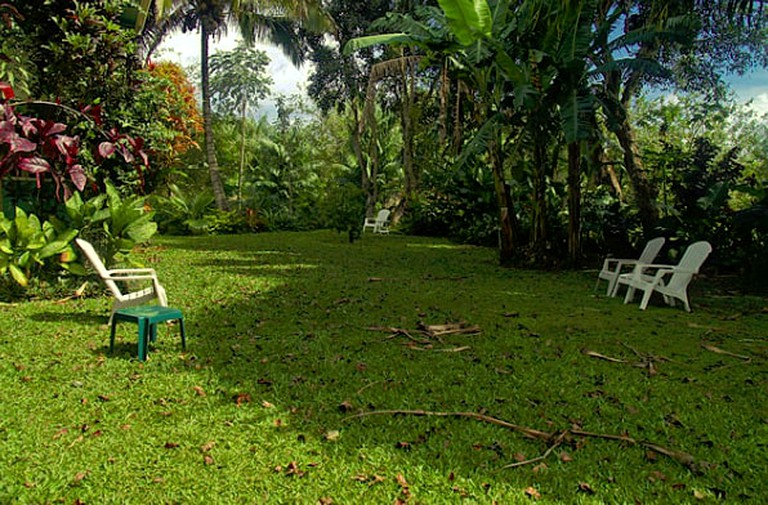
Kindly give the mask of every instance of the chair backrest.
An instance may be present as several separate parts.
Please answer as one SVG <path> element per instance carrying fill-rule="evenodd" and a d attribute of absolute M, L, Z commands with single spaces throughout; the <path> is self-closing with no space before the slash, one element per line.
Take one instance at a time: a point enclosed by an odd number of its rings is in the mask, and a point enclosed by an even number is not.
<path fill-rule="evenodd" d="M 687 248 L 668 283 L 668 288 L 673 289 L 684 288 L 690 281 L 694 274 L 698 273 L 700 268 L 712 250 L 712 245 L 705 241 L 701 241 L 692 244 Z"/>
<path fill-rule="evenodd" d="M 665 243 L 665 237 L 657 237 L 647 242 L 647 243 L 638 260 L 639 263 L 645 264 L 649 264 L 653 263 L 656 257 Z"/>
<path fill-rule="evenodd" d="M 77 238 L 75 240 L 80 249 L 84 252 L 89 261 L 98 274 L 102 279 L 113 294 L 115 296 L 119 298 L 122 294 L 116 283 L 110 279 L 108 279 L 109 275 L 107 270 L 101 259 L 92 244 L 82 239 Z"/>
<path fill-rule="evenodd" d="M 376 223 L 379 224 L 383 224 L 387 222 L 389 218 L 390 212 L 391 211 L 387 209 L 383 209 L 378 212 L 376 219 Z"/>

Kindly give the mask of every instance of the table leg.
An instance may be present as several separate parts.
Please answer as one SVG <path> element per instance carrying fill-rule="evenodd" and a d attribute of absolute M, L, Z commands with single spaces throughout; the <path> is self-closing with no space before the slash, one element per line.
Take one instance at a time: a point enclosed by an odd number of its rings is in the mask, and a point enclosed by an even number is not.
<path fill-rule="evenodd" d="M 138 356 L 140 361 L 145 361 L 147 356 L 148 333 L 149 333 L 148 323 L 146 318 L 142 317 L 138 319 Z"/>
<path fill-rule="evenodd" d="M 111 354 L 114 350 L 114 346 L 115 336 L 116 326 L 118 318 L 113 315 L 111 323 L 110 342 L 109 351 Z"/>
<path fill-rule="evenodd" d="M 185 332 L 184 321 L 183 317 L 179 319 L 180 328 L 182 347 L 182 351 L 186 350 L 186 341 Z"/>

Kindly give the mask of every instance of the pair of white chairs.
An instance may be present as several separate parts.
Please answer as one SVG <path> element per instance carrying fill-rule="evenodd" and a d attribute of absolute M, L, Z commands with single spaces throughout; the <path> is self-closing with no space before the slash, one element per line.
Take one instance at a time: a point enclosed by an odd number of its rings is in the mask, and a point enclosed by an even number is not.
<path fill-rule="evenodd" d="M 100 277 L 113 295 L 114 301 L 109 321 L 110 325 L 116 311 L 128 307 L 141 305 L 156 299 L 163 308 L 168 306 L 166 291 L 160 283 L 154 269 L 148 268 L 120 269 L 107 269 L 92 244 L 87 241 L 77 238 L 76 242 Z M 150 286 L 136 291 L 121 290 L 119 283 L 125 286 L 127 281 L 143 281 Z"/>
<path fill-rule="evenodd" d="M 638 259 L 626 259 L 606 258 L 599 274 L 595 289 L 601 280 L 608 280 L 607 296 L 616 296 L 620 286 L 627 285 L 627 290 L 624 301 L 625 304 L 633 300 L 636 290 L 644 292 L 639 309 L 645 310 L 654 291 L 660 293 L 667 304 L 674 307 L 675 300 L 681 300 L 687 313 L 691 311 L 687 290 L 689 284 L 711 252 L 713 247 L 706 241 L 695 242 L 688 247 L 677 265 L 655 264 L 653 262 L 666 241 L 662 236 L 649 241 Z M 633 267 L 631 272 L 625 270 L 626 267 Z"/>
<path fill-rule="evenodd" d="M 373 233 L 388 234 L 389 232 L 389 222 L 390 210 L 386 209 L 380 210 L 375 218 L 366 218 L 364 222 L 363 229 L 363 234 L 367 228 L 371 228 Z"/>

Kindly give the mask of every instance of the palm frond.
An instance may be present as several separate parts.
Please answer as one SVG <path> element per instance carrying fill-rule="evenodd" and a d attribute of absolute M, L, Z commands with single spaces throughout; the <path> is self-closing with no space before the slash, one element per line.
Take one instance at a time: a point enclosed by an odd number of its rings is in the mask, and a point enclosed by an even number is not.
<path fill-rule="evenodd" d="M 456 169 L 463 169 L 472 161 L 486 154 L 491 145 L 491 141 L 493 140 L 497 133 L 498 128 L 504 123 L 504 117 L 499 113 L 495 113 L 488 118 L 464 147 L 460 155 L 455 164 Z"/>
<path fill-rule="evenodd" d="M 191 5 L 187 4 L 170 10 L 166 10 L 162 16 L 154 16 L 155 23 L 147 24 L 137 39 L 138 50 L 139 56 L 143 59 L 148 59 L 167 36 L 179 29 L 189 29 L 196 25 L 195 8 Z"/>
<path fill-rule="evenodd" d="M 590 71 L 587 76 L 592 77 L 604 73 L 616 71 L 630 71 L 639 73 L 647 76 L 665 79 L 671 78 L 672 72 L 666 67 L 656 60 L 644 58 L 625 58 L 605 63 Z"/>
<path fill-rule="evenodd" d="M 592 126 L 591 118 L 593 113 L 594 102 L 594 98 L 591 94 L 574 89 L 570 92 L 565 101 L 561 104 L 560 111 L 560 115 L 562 123 L 562 128 L 566 143 L 587 139 L 590 137 Z"/>
<path fill-rule="evenodd" d="M 417 65 L 422 58 L 421 56 L 405 56 L 403 57 L 395 58 L 374 64 L 371 68 L 368 81 L 363 116 L 364 121 L 369 122 L 373 120 L 375 108 L 375 96 L 376 84 L 383 79 L 397 75 L 401 72 L 404 65 Z"/>
<path fill-rule="evenodd" d="M 277 46 L 295 67 L 304 63 L 306 52 L 306 41 L 300 34 L 298 24 L 284 17 L 274 17 L 252 10 L 242 12 L 238 18 L 240 32 L 247 46 L 252 46 L 257 40 L 268 41 Z"/>

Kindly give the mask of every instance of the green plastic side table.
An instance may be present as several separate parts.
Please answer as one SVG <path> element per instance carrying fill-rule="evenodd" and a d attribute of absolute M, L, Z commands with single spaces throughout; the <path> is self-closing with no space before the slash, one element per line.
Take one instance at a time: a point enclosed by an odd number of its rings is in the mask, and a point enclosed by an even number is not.
<path fill-rule="evenodd" d="M 110 338 L 110 352 L 114 351 L 115 330 L 118 321 L 124 321 L 136 323 L 138 326 L 138 356 L 141 361 L 146 361 L 148 344 L 151 338 L 152 342 L 156 341 L 157 329 L 157 323 L 174 320 L 178 320 L 180 324 L 180 329 L 182 346 L 182 350 L 186 350 L 186 342 L 183 315 L 181 310 L 175 308 L 152 305 L 143 305 L 120 309 L 115 312 L 112 319 Z"/>

